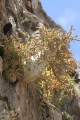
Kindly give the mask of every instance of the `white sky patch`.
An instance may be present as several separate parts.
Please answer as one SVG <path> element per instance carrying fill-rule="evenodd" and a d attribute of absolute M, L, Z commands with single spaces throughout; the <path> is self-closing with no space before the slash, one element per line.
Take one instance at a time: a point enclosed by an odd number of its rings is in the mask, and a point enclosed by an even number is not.
<path fill-rule="evenodd" d="M 60 17 L 58 19 L 58 23 L 64 27 L 67 27 L 65 26 L 70 25 L 75 24 L 76 18 L 77 20 L 78 15 L 76 11 L 70 9 L 66 9 L 64 12 L 64 14 Z"/>

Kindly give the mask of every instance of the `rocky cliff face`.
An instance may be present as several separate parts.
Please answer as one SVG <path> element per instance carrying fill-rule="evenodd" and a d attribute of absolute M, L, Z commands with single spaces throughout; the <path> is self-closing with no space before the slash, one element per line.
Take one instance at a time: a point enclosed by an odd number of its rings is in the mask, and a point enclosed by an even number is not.
<path fill-rule="evenodd" d="M 6 80 L 5 80 L 3 76 L 0 76 L 0 120 L 40 120 L 62 120 L 62 117 L 60 113 L 59 113 L 55 110 L 51 110 L 49 105 L 44 105 L 44 109 L 41 109 L 41 100 L 39 97 L 38 91 L 39 89 L 38 80 L 29 83 L 25 83 L 21 81 L 17 82 L 13 84 L 10 83 Z M 41 26 L 45 26 L 48 28 L 52 28 L 59 29 L 63 32 L 64 32 L 63 28 L 59 25 L 54 22 L 45 12 L 42 8 L 41 4 L 39 0 L 0 0 L 0 38 L 4 38 L 6 37 L 3 32 L 3 28 L 6 23 L 11 22 L 13 27 L 13 36 L 14 38 L 17 37 L 25 44 L 29 40 L 30 40 L 31 35 L 33 37 L 38 36 L 38 31 L 37 27 L 43 25 Z M 2 60 L 0 60 L 0 73 L 2 73 L 2 69 L 1 64 L 2 66 Z M 30 35 L 26 38 L 24 32 L 26 32 Z M 76 116 L 76 119 L 74 120 L 79 120 Z M 72 115 L 74 114 L 72 113 L 71 113 Z M 77 114 L 75 113 L 74 113 L 75 115 Z"/>
<path fill-rule="evenodd" d="M 3 76 L 1 76 L 0 79 L 0 120 L 39 120 L 51 120 L 55 119 L 62 120 L 62 118 L 61 114 L 54 110 L 53 112 L 51 111 L 50 113 L 49 107 L 46 106 L 45 105 L 43 110 L 39 107 L 41 107 L 41 101 L 39 97 L 39 95 L 37 91 L 39 90 L 38 81 L 27 83 L 19 82 L 12 84 L 5 80 Z M 36 27 L 37 26 L 43 25 L 47 27 L 48 28 L 52 28 L 59 29 L 62 31 L 64 31 L 60 25 L 58 25 L 53 21 L 47 15 L 42 8 L 40 1 L 38 0 L 0 0 L 0 37 L 2 38 L 6 38 L 6 37 L 3 32 L 3 27 L 10 21 L 13 27 L 13 36 L 16 37 L 16 36 L 20 38 L 24 44 L 30 39 L 30 37 L 26 38 L 24 34 L 24 32 L 26 32 L 30 35 L 28 36 L 34 36 L 34 38 L 38 31 Z M 2 70 L 2 66 L 1 68 L 0 70 Z M 54 116 L 53 114 L 54 112 Z"/>

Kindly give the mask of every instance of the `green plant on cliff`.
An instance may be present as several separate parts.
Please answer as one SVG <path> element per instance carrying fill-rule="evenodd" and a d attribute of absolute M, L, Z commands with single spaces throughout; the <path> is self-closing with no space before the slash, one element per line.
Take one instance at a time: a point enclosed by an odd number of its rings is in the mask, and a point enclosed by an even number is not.
<path fill-rule="evenodd" d="M 6 38 L 7 39 L 2 40 L 2 44 L 4 45 L 3 49 L 4 53 L 3 60 L 3 73 L 4 75 L 4 71 L 8 70 L 9 68 L 14 70 L 14 74 L 16 75 L 16 79 L 22 79 L 24 76 L 25 65 L 24 62 L 26 54 L 25 55 L 24 49 L 26 49 L 22 47 L 24 47 L 22 43 L 16 42 L 18 41 L 12 38 L 10 38 L 10 40 Z"/>
<path fill-rule="evenodd" d="M 68 89 L 68 85 L 69 83 L 67 78 L 67 74 L 72 71 L 78 66 L 76 66 L 76 62 L 73 58 L 73 57 L 72 53 L 68 50 L 70 42 L 71 41 L 75 39 L 72 35 L 72 33 L 73 29 L 71 27 L 71 30 L 67 33 L 68 32 L 63 33 L 58 30 L 52 29 L 48 29 L 44 27 L 41 27 L 39 28 L 40 34 L 42 36 L 38 37 L 31 38 L 31 40 L 26 43 L 28 44 L 25 45 L 20 42 L 19 43 L 19 38 L 14 39 L 14 37 L 10 38 L 11 40 L 10 42 L 9 39 L 7 39 L 3 40 L 2 44 L 4 45 L 4 56 L 3 61 L 8 64 L 8 68 L 14 68 L 15 73 L 18 79 L 24 77 L 25 71 L 27 77 L 29 74 L 28 80 L 31 74 L 34 77 L 30 79 L 36 78 L 39 76 L 40 80 L 40 84 L 43 89 L 43 97 L 49 101 L 50 101 L 50 97 L 52 100 L 54 89 L 57 91 L 62 89 L 63 88 Z M 39 57 L 35 62 L 31 59 L 33 56 L 34 60 L 36 57 L 34 57 L 35 55 Z M 35 77 L 33 72 L 30 71 L 34 69 L 40 72 L 36 73 L 35 72 Z M 28 66 L 28 62 L 30 66 L 29 68 L 31 69 L 27 69 L 27 73 L 26 71 L 26 67 Z M 31 63 L 35 63 L 34 68 Z M 46 64 L 46 66 L 44 66 L 45 62 Z M 41 69 L 42 67 L 43 66 L 43 69 Z M 41 66 L 38 66 L 40 65 L 41 63 Z M 42 70 L 45 69 L 44 71 Z M 41 57 L 40 55 L 41 53 Z M 38 65 L 37 64 L 38 61 Z"/>
<path fill-rule="evenodd" d="M 73 120 L 73 116 L 72 116 L 66 112 L 64 112 L 66 111 L 62 112 L 62 116 L 63 120 Z"/>
<path fill-rule="evenodd" d="M 23 22 L 28 22 L 29 21 L 28 18 L 25 18 L 25 19 L 22 17 L 20 17 L 20 21 Z"/>

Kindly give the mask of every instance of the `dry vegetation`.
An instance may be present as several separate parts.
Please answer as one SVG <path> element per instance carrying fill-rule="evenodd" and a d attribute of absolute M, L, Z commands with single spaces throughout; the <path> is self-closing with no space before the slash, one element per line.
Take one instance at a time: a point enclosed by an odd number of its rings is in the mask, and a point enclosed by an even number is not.
<path fill-rule="evenodd" d="M 26 66 L 26 62 L 31 60 L 31 56 L 35 55 L 40 52 L 44 50 L 44 54 L 42 53 L 43 54 L 41 58 L 39 59 L 41 62 L 45 60 L 49 63 L 45 70 L 42 73 L 39 78 L 40 78 L 40 86 L 42 87 L 43 91 L 43 97 L 47 99 L 52 98 L 53 94 L 53 90 L 60 90 L 64 88 L 64 89 L 68 88 L 69 83 L 68 76 L 69 72 L 75 71 L 73 70 L 76 68 L 77 68 L 76 62 L 73 58 L 73 54 L 69 51 L 70 43 L 71 41 L 75 39 L 72 35 L 73 28 L 72 30 L 72 27 L 68 33 L 67 32 L 63 33 L 58 30 L 57 32 L 55 29 L 48 29 L 44 27 L 45 28 L 40 27 L 39 29 L 40 33 L 40 37 L 32 37 L 30 41 L 26 44 L 25 45 L 21 42 L 20 42 L 19 38 L 14 39 L 13 36 L 9 38 L 7 38 L 3 40 L 1 40 L 1 45 L 4 45 L 3 49 L 4 53 L 3 60 L 4 66 L 3 71 L 4 71 L 9 68 L 14 69 L 14 75 L 15 75 L 17 79 L 21 80 L 24 79 L 24 75 Z M 54 51 L 56 51 L 56 53 L 54 56 Z"/>

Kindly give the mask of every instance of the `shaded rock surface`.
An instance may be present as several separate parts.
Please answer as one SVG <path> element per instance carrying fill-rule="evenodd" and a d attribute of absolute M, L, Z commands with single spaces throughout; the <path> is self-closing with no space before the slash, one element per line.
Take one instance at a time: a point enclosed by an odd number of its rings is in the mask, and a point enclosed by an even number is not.
<path fill-rule="evenodd" d="M 76 84 L 75 83 L 74 90 L 72 91 L 72 95 L 71 99 L 65 98 L 64 97 L 62 109 L 60 110 L 65 111 L 68 113 L 73 116 L 74 120 L 80 120 L 80 83 Z"/>

